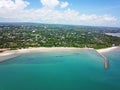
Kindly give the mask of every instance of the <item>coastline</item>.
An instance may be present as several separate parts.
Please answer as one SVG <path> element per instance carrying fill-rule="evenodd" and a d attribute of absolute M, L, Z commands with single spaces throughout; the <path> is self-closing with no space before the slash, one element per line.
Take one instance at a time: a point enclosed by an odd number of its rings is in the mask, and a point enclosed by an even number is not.
<path fill-rule="evenodd" d="M 81 51 L 90 49 L 94 49 L 92 48 L 82 48 L 68 47 L 40 47 L 36 48 L 33 47 L 24 49 L 12 50 L 7 50 L 3 52 L 0 53 L 0 62 L 3 62 L 8 60 L 12 58 L 14 58 L 22 54 L 29 53 L 43 52 L 60 52 L 73 51 Z"/>
<path fill-rule="evenodd" d="M 95 50 L 100 53 L 106 53 L 114 50 L 120 48 L 120 46 L 116 46 L 112 47 L 100 49 Z"/>
<path fill-rule="evenodd" d="M 68 47 L 40 47 L 36 48 L 32 47 L 30 48 L 23 49 L 13 50 L 7 50 L 3 52 L 0 53 L 0 62 L 3 62 L 8 60 L 9 59 L 14 58 L 22 54 L 29 53 L 44 52 L 59 52 L 74 51 L 80 51 L 94 49 L 92 48 L 82 48 Z M 101 49 L 95 50 L 100 53 L 104 53 L 109 52 L 115 49 L 120 48 L 119 46 L 114 46 L 116 47 L 104 48 L 106 49 Z"/>

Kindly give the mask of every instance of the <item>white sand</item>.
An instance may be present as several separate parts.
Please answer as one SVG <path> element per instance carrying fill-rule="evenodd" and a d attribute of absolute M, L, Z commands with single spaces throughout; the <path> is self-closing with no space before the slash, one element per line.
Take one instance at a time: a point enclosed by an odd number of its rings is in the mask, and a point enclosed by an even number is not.
<path fill-rule="evenodd" d="M 81 48 L 67 47 L 52 47 L 48 48 L 44 47 L 40 47 L 38 48 L 29 48 L 25 49 L 11 50 L 7 50 L 1 53 L 0 54 L 0 62 L 6 61 L 8 59 L 13 58 L 21 54 L 27 53 L 42 52 L 58 52 L 73 51 L 81 51 L 90 49 L 94 49 L 92 48 Z M 120 47 L 116 46 L 118 47 L 113 47 L 102 49 L 96 50 L 100 53 L 108 52 L 115 49 L 120 48 Z"/>
<path fill-rule="evenodd" d="M 48 48 L 44 47 L 41 47 L 37 48 L 29 48 L 25 49 L 11 50 L 5 51 L 1 53 L 0 54 L 0 62 L 6 61 L 6 57 L 8 59 L 13 58 L 19 55 L 21 54 L 28 53 L 41 52 L 59 52 L 72 51 L 78 51 L 91 49 L 93 48 L 81 48 L 67 47 L 52 47 Z M 12 56 L 12 57 L 11 58 L 11 56 Z M 14 57 L 13 57 L 13 56 L 14 56 Z"/>
<path fill-rule="evenodd" d="M 120 48 L 119 46 L 114 46 L 116 47 L 112 47 L 103 49 L 96 50 L 100 53 L 106 53 L 114 50 Z"/>
<path fill-rule="evenodd" d="M 10 59 L 18 56 L 18 54 L 19 56 L 18 51 L 14 50 L 16 51 L 7 50 L 9 51 L 5 51 L 1 53 L 0 54 L 0 62 L 2 62 Z"/>
<path fill-rule="evenodd" d="M 67 51 L 80 50 L 84 50 L 89 48 L 81 48 L 67 47 L 52 47 L 48 48 L 44 47 L 39 47 L 41 48 L 32 48 L 24 49 L 16 50 L 20 53 L 24 53 L 37 52 L 60 52 Z"/>

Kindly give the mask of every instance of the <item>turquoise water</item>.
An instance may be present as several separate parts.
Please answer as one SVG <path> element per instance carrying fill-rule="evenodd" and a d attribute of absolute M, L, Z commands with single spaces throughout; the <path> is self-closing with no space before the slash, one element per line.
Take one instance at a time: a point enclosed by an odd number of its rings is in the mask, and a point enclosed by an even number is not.
<path fill-rule="evenodd" d="M 104 69 L 104 62 L 103 60 L 96 52 L 92 51 L 87 51 L 61 52 L 57 52 L 41 53 L 37 53 L 25 54 L 18 57 L 2 63 L 0 65 L 0 90 L 120 90 L 120 50 L 116 50 L 116 51 L 109 53 L 105 53 L 105 55 L 109 58 L 110 68 L 107 70 Z"/>

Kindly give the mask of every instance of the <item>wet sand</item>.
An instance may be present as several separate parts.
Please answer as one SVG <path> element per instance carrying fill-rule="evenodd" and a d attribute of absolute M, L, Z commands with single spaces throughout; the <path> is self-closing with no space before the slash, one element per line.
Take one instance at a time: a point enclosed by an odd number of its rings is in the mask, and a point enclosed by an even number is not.
<path fill-rule="evenodd" d="M 91 49 L 93 48 L 81 48 L 67 47 L 52 47 L 48 48 L 44 47 L 39 47 L 41 48 L 29 48 L 25 49 L 11 50 L 7 50 L 1 53 L 0 54 L 0 62 L 6 61 L 7 60 L 18 56 L 22 54 L 29 53 L 42 52 L 60 52 L 73 51 L 81 51 Z"/>

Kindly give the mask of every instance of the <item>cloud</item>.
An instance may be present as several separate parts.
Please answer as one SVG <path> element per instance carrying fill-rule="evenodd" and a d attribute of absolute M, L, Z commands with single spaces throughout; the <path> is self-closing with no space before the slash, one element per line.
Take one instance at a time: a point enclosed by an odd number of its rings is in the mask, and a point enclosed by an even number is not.
<path fill-rule="evenodd" d="M 15 2 L 11 0 L 0 0 L 0 9 L 23 9 L 29 5 L 29 2 L 21 0 L 15 0 Z"/>
<path fill-rule="evenodd" d="M 63 10 L 52 9 L 60 5 L 60 4 L 61 3 L 57 0 L 56 1 L 56 5 L 55 2 L 47 3 L 51 0 L 41 0 L 41 2 L 43 1 L 47 1 L 42 3 L 43 5 L 43 7 L 42 8 L 34 9 L 25 9 L 30 3 L 24 0 L 15 0 L 15 2 L 11 0 L 0 0 L 0 19 L 1 23 L 3 21 L 7 22 L 6 21 L 24 22 L 36 22 L 45 23 L 62 24 L 67 24 L 84 25 L 88 25 L 109 26 L 117 26 L 119 21 L 119 19 L 111 15 L 106 15 L 108 14 L 103 15 L 99 15 L 93 14 L 89 15 L 85 14 L 81 14 L 81 13 L 75 10 L 71 9 L 61 9 Z M 66 6 L 67 8 L 67 5 L 63 5 L 64 7 Z M 43 8 L 45 7 L 51 7 L 49 8 Z M 58 4 L 57 2 L 58 1 Z"/>
<path fill-rule="evenodd" d="M 66 2 L 62 2 L 58 0 L 40 0 L 40 1 L 43 6 L 44 7 L 53 9 L 58 6 L 61 6 L 59 7 L 64 8 L 68 6 L 69 4 L 69 3 L 65 1 Z"/>
<path fill-rule="evenodd" d="M 60 1 L 59 3 L 59 0 L 40 0 L 43 6 L 49 8 L 54 8 L 59 5 Z"/>
<path fill-rule="evenodd" d="M 68 6 L 70 4 L 67 2 L 61 2 L 61 8 L 64 8 Z"/>

